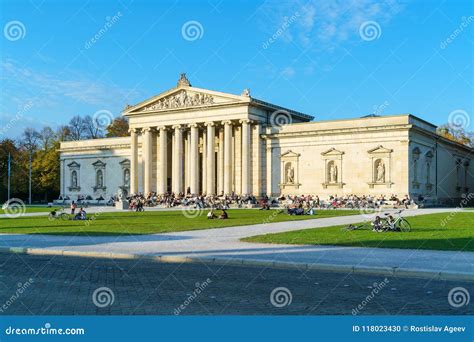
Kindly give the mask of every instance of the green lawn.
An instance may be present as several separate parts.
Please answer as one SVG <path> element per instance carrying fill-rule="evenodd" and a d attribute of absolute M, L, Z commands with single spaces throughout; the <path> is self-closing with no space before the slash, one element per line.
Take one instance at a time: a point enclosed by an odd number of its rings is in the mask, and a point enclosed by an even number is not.
<path fill-rule="evenodd" d="M 72 235 L 112 235 L 135 234 L 148 234 L 192 230 L 265 223 L 319 218 L 326 217 L 360 214 L 358 210 L 336 210 L 318 211 L 317 215 L 311 216 L 290 216 L 276 210 L 264 211 L 247 209 L 228 210 L 229 220 L 210 220 L 206 218 L 207 211 L 203 211 L 201 215 L 193 218 L 186 217 L 181 210 L 169 211 L 121 212 L 96 214 L 94 220 L 82 221 L 66 221 L 58 220 L 50 221 L 46 216 L 7 218 L 0 219 L 0 233 L 45 234 Z"/>
<path fill-rule="evenodd" d="M 250 237 L 242 240 L 249 242 L 255 242 L 289 244 L 332 245 L 367 247 L 396 248 L 442 250 L 453 250 L 474 251 L 474 213 L 468 212 L 461 212 L 450 215 L 445 213 L 415 216 L 407 218 L 413 229 L 407 233 L 397 233 L 393 232 L 377 233 L 369 230 L 359 231 L 341 231 L 342 226 L 336 226 L 324 228 L 318 228 Z M 442 228 L 442 222 L 447 222 Z M 450 216 L 450 220 L 445 219 Z"/>
<path fill-rule="evenodd" d="M 52 210 L 52 208 L 48 208 L 47 206 L 31 206 L 27 205 L 26 208 L 25 212 L 27 213 L 44 212 L 48 212 Z M 4 210 L 3 210 L 0 205 L 0 214 L 4 214 L 9 213 Z"/>

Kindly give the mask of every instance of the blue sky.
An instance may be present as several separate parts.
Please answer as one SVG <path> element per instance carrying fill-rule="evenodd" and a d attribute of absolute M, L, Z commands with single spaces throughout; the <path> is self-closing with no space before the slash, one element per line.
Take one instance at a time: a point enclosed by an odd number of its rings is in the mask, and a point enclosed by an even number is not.
<path fill-rule="evenodd" d="M 1 0 L 0 21 L 2 27 L 0 77 L 0 138 L 17 137 L 25 127 L 55 126 L 66 123 L 74 114 L 91 115 L 100 110 L 107 110 L 118 116 L 126 103 L 134 104 L 175 86 L 180 72 L 186 72 L 192 84 L 198 87 L 238 94 L 245 88 L 250 88 L 253 97 L 313 115 L 319 120 L 354 118 L 373 113 L 385 115 L 411 113 L 436 124 L 446 123 L 451 112 L 461 110 L 468 114 L 469 130 L 473 128 L 473 48 L 474 14 L 472 1 L 394 1 L 351 0 L 343 1 L 173 1 L 117 1 Z"/>

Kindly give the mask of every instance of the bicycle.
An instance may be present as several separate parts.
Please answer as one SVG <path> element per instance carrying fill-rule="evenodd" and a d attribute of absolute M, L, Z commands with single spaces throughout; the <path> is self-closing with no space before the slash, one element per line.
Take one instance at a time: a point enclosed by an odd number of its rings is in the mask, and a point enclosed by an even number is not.
<path fill-rule="evenodd" d="M 364 222 L 361 224 L 357 225 L 349 224 L 348 226 L 341 228 L 342 231 L 346 231 L 365 230 L 371 230 L 372 228 L 372 226 L 370 222 Z"/>
<path fill-rule="evenodd" d="M 50 221 L 55 220 L 69 220 L 70 218 L 69 213 L 68 215 L 65 211 L 65 209 L 63 206 L 63 208 L 56 210 L 51 211 L 48 216 L 48 218 Z"/>
<path fill-rule="evenodd" d="M 395 218 L 389 213 L 385 213 L 386 218 L 383 218 L 382 221 L 381 227 L 381 231 L 390 231 L 409 232 L 411 229 L 411 225 L 406 219 L 401 216 L 403 209 L 398 211 L 397 212 L 393 214 L 398 216 Z"/>

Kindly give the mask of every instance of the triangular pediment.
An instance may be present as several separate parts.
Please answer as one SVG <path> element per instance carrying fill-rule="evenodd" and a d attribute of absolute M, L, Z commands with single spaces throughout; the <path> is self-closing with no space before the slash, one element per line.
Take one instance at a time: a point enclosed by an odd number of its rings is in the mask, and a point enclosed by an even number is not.
<path fill-rule="evenodd" d="M 394 151 L 391 149 L 386 148 L 381 145 L 380 145 L 377 147 L 367 151 L 369 154 L 382 153 L 390 153 Z"/>
<path fill-rule="evenodd" d="M 80 164 L 75 161 L 72 162 L 66 165 L 70 168 L 79 168 L 80 166 Z"/>
<path fill-rule="evenodd" d="M 104 161 L 98 160 L 95 162 L 91 164 L 95 167 L 105 167 L 106 163 L 102 162 Z"/>
<path fill-rule="evenodd" d="M 181 85 L 142 102 L 134 106 L 127 106 L 124 111 L 124 115 L 132 115 L 138 113 L 142 114 L 146 113 L 163 112 L 188 109 L 216 106 L 235 103 L 250 103 L 250 97 L 242 95 L 241 96 L 213 91 L 210 90 Z"/>
<path fill-rule="evenodd" d="M 296 153 L 290 150 L 286 151 L 285 153 L 281 154 L 281 157 L 298 157 L 301 155 L 298 153 Z"/>
<path fill-rule="evenodd" d="M 336 156 L 344 154 L 345 153 L 341 151 L 336 149 L 337 148 L 332 148 L 326 151 L 321 153 L 321 155 L 326 156 Z"/>

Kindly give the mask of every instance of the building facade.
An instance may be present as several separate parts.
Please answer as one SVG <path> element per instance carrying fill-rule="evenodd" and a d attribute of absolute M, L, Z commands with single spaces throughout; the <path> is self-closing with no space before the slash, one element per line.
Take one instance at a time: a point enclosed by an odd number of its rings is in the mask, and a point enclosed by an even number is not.
<path fill-rule="evenodd" d="M 192 87 L 183 73 L 175 88 L 133 106 L 126 106 L 123 114 L 129 119 L 130 137 L 88 140 L 61 143 L 61 194 L 75 200 L 79 195 L 95 198 L 113 196 L 120 188 L 128 193 L 168 192 L 212 195 L 229 194 L 252 194 L 256 196 L 288 194 L 302 195 L 315 194 L 322 196 L 351 194 L 364 195 L 422 195 L 437 202 L 456 203 L 471 193 L 474 185 L 472 159 L 473 149 L 437 136 L 435 126 L 412 115 L 401 115 L 315 122 L 312 116 L 252 98 L 246 89 L 239 96 Z"/>

